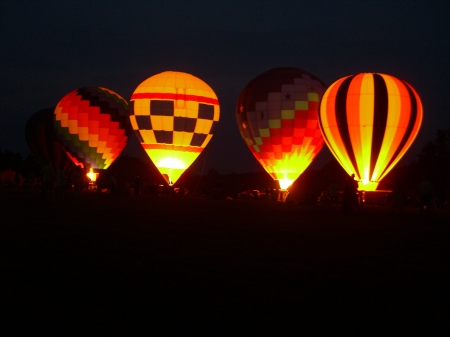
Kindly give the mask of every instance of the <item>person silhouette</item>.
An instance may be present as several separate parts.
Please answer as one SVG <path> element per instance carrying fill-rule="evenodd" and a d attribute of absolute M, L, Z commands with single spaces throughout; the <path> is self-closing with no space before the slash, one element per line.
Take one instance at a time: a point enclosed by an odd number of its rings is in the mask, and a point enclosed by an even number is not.
<path fill-rule="evenodd" d="M 355 180 L 355 174 L 351 174 L 353 175 L 348 176 L 346 180 L 346 183 L 344 191 L 343 200 L 343 212 L 348 213 L 353 212 L 353 211 L 354 206 L 359 214 L 361 210 L 361 208 L 360 210 L 358 191 L 359 185 L 357 180 Z"/>

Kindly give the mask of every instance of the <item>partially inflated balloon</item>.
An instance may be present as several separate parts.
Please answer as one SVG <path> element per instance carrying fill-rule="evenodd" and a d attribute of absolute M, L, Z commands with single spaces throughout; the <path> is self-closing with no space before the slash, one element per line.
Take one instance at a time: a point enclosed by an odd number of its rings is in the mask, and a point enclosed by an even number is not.
<path fill-rule="evenodd" d="M 28 147 L 39 163 L 43 166 L 48 162 L 56 173 L 61 166 L 66 173 L 75 166 L 74 165 L 65 152 L 56 134 L 53 121 L 54 107 L 53 107 L 40 110 L 31 116 L 27 122 L 25 128 L 25 136 Z"/>
<path fill-rule="evenodd" d="M 169 185 L 174 184 L 185 170 L 191 165 L 206 146 L 212 137 L 212 131 L 214 124 L 218 122 L 220 114 L 218 99 L 211 87 L 200 79 L 192 75 L 181 72 L 166 71 L 153 76 L 141 83 L 132 94 L 131 101 L 132 109 L 130 117 L 132 126 L 141 144 L 152 161 L 166 180 Z"/>
<path fill-rule="evenodd" d="M 128 138 L 131 132 L 131 126 L 129 122 L 129 108 L 126 101 L 116 93 L 108 89 L 99 87 L 86 87 L 71 92 L 62 98 L 56 107 L 54 113 L 54 122 L 57 133 L 66 151 L 75 164 L 89 167 L 95 169 L 107 169 L 120 154 L 127 144 Z"/>
<path fill-rule="evenodd" d="M 380 180 L 389 172 L 405 153 L 412 143 L 417 135 L 422 121 L 423 111 L 421 100 L 415 90 L 406 82 L 390 75 L 375 73 L 363 73 L 339 79 L 330 86 L 325 93 L 320 105 L 320 126 L 325 140 L 331 151 L 349 175 L 354 173 L 356 178 L 362 182 L 361 189 L 368 190 L 375 190 Z"/>
<path fill-rule="evenodd" d="M 273 179 L 278 180 L 281 188 L 286 190 L 309 165 L 321 149 L 324 143 L 318 125 L 318 110 L 319 102 L 325 89 L 324 84 L 316 77 L 302 70 L 295 68 L 275 68 L 264 73 L 255 78 L 244 88 L 238 99 L 236 109 L 236 116 L 238 127 L 243 138 L 252 153 L 265 170 L 271 175 Z"/>

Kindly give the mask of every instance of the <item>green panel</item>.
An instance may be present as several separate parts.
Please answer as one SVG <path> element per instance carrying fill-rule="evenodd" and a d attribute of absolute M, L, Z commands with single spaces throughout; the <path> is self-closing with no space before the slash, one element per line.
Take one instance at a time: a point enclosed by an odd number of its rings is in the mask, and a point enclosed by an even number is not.
<path fill-rule="evenodd" d="M 308 101 L 295 101 L 295 109 L 298 110 L 308 110 Z"/>
<path fill-rule="evenodd" d="M 102 93 L 106 95 L 105 96 L 111 97 L 116 101 L 114 102 L 121 104 L 128 112 L 129 108 L 129 105 L 122 99 L 118 96 L 111 93 L 107 91 L 103 91 L 102 89 Z"/>
<path fill-rule="evenodd" d="M 270 137 L 270 130 L 266 128 L 264 129 L 259 129 L 260 136 L 263 137 Z"/>
<path fill-rule="evenodd" d="M 62 134 L 65 140 L 70 141 L 71 141 L 71 134 L 69 133 L 69 129 L 64 127 L 61 128 Z"/>
<path fill-rule="evenodd" d="M 103 161 L 102 158 L 102 154 L 96 153 L 94 154 L 92 155 L 94 155 L 93 158 L 95 158 L 95 162 L 99 165 L 101 165 Z"/>
<path fill-rule="evenodd" d="M 256 144 L 258 145 L 262 145 L 263 143 L 261 137 L 255 137 L 254 139 Z"/>
<path fill-rule="evenodd" d="M 281 119 L 295 119 L 295 110 L 281 110 Z"/>
<path fill-rule="evenodd" d="M 319 102 L 319 95 L 316 93 L 308 93 L 308 101 L 317 102 Z"/>
<path fill-rule="evenodd" d="M 77 135 L 73 135 L 72 139 L 71 140 L 71 145 L 76 147 L 81 148 L 83 153 L 88 153 L 89 151 L 89 145 L 88 141 L 81 141 Z"/>
<path fill-rule="evenodd" d="M 260 152 L 260 147 L 259 149 L 258 145 L 254 145 L 253 148 L 255 151 L 256 152 Z"/>
<path fill-rule="evenodd" d="M 78 135 L 70 135 L 70 142 L 72 146 L 81 147 L 83 146 L 83 142 L 79 140 L 79 139 Z M 87 146 L 87 142 L 85 142 L 86 144 Z"/>
<path fill-rule="evenodd" d="M 269 128 L 275 129 L 276 128 L 280 128 L 281 126 L 281 120 L 279 119 L 275 119 L 277 120 L 268 120 L 269 126 Z"/>
<path fill-rule="evenodd" d="M 253 143 L 250 138 L 244 138 L 247 145 L 250 146 L 253 144 Z"/>

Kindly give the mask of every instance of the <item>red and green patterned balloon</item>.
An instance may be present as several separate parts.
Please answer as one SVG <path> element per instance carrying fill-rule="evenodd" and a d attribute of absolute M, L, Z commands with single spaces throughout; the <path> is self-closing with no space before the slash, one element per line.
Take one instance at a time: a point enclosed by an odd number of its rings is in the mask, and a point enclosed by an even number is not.
<path fill-rule="evenodd" d="M 132 129 L 129 120 L 129 107 L 126 101 L 116 93 L 108 89 L 100 87 L 84 87 L 71 92 L 64 96 L 55 108 L 54 115 L 54 124 L 58 135 L 65 150 L 75 164 L 96 169 L 107 169 L 119 155 L 125 147 Z"/>
<path fill-rule="evenodd" d="M 324 84 L 317 77 L 297 68 L 286 67 L 272 69 L 254 78 L 244 89 L 238 99 L 236 109 L 236 116 L 238 127 L 243 138 L 252 153 L 258 161 L 273 178 L 279 181 L 281 189 L 287 189 L 300 175 L 306 169 L 322 148 L 324 143 L 318 124 L 318 114 L 319 102 L 326 88 Z"/>

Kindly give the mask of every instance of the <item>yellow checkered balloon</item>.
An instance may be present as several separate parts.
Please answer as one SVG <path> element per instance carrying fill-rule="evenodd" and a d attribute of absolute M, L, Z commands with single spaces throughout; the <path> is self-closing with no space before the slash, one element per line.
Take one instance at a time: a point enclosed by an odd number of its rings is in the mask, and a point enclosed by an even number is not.
<path fill-rule="evenodd" d="M 220 113 L 219 102 L 216 95 L 209 85 L 197 77 L 183 72 L 166 71 L 148 78 L 137 87 L 131 97 L 131 108 L 130 120 L 133 128 L 142 146 L 152 161 L 166 180 L 169 185 L 174 184 L 182 174 L 195 160 L 212 138 L 214 126 L 219 120 Z"/>

